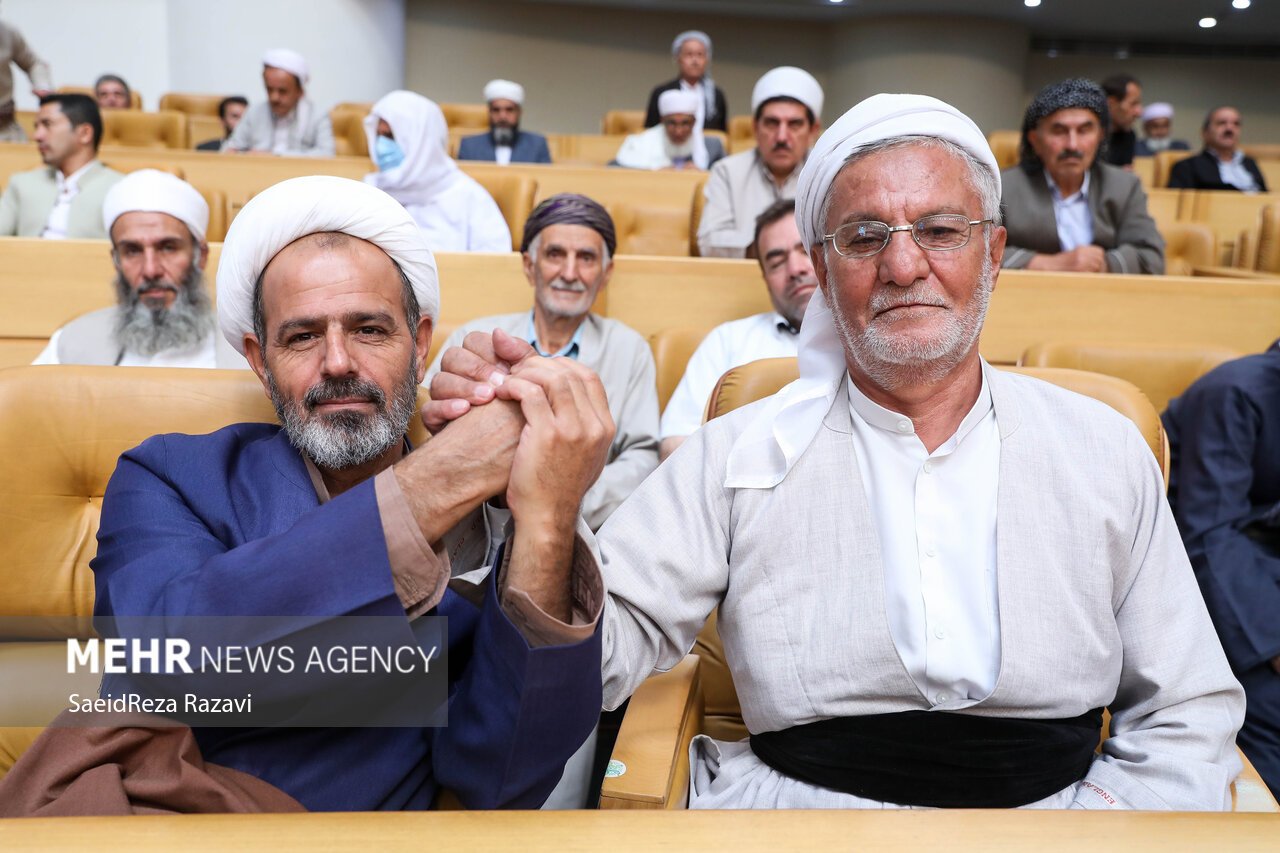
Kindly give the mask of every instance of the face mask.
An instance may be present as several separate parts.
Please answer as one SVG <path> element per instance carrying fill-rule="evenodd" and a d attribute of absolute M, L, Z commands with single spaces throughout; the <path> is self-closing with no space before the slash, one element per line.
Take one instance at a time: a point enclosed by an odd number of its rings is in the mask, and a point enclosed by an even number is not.
<path fill-rule="evenodd" d="M 375 145 L 375 155 L 377 165 L 380 171 L 387 171 L 395 168 L 402 164 L 405 156 L 403 151 L 396 141 L 386 136 L 378 136 Z"/>

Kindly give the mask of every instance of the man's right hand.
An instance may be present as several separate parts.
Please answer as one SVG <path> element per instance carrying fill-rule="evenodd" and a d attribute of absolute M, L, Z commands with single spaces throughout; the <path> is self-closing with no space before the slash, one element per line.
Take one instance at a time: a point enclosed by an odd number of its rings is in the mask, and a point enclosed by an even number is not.
<path fill-rule="evenodd" d="M 1081 246 L 1071 250 L 1054 254 L 1036 254 L 1028 264 L 1026 268 L 1036 270 L 1101 273 L 1107 271 L 1105 251 L 1102 247 L 1090 244 Z"/>
<path fill-rule="evenodd" d="M 465 337 L 462 347 L 449 347 L 442 355 L 440 372 L 433 376 L 429 389 L 432 400 L 422 407 L 421 417 L 426 427 L 433 435 L 474 407 L 483 405 L 495 399 L 495 392 L 509 374 L 511 365 L 534 353 L 530 344 L 496 329 L 494 333 L 472 332 Z"/>

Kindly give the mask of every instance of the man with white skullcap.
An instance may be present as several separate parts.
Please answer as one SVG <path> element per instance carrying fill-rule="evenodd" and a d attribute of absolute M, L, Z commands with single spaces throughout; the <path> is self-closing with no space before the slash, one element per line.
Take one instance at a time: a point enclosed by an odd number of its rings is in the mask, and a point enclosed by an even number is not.
<path fill-rule="evenodd" d="M 679 69 L 679 77 L 654 88 L 650 95 L 646 111 L 645 128 L 652 127 L 662 122 L 659 100 L 662 94 L 668 91 L 681 91 L 693 94 L 696 99 L 695 123 L 698 130 L 727 131 L 728 112 L 725 97 L 722 91 L 715 83 L 708 71 L 712 53 L 711 39 L 706 33 L 698 30 L 689 30 L 676 35 L 671 47 L 671 54 Z"/>
<path fill-rule="evenodd" d="M 328 113 L 319 109 L 304 93 L 310 78 L 308 62 L 298 53 L 290 49 L 276 48 L 263 53 L 263 79 L 267 94 L 267 102 L 254 104 L 246 111 L 222 149 L 224 153 L 248 152 L 286 156 L 332 157 L 336 153 L 331 121 Z"/>
<path fill-rule="evenodd" d="M 616 708 L 649 674 L 678 664 L 713 611 L 750 739 L 732 743 L 699 736 L 691 746 L 690 807 L 871 808 L 906 806 L 1192 809 L 1230 809 L 1230 783 L 1241 767 L 1233 741 L 1243 716 L 1243 696 L 1217 641 L 1164 496 L 1162 473 L 1134 424 L 1104 404 L 1028 377 L 992 369 L 979 355 L 978 340 L 1003 251 L 998 166 L 980 128 L 952 106 L 926 96 L 881 94 L 855 105 L 820 138 L 800 177 L 795 216 L 821 285 L 809 302 L 798 343 L 798 379 L 771 397 L 714 419 L 692 435 L 615 513 L 598 538 L 609 593 L 605 612 L 604 705 Z M 1110 709 L 1110 735 L 1097 753 L 1103 708 Z"/>
<path fill-rule="evenodd" d="M 204 436 L 160 435 L 123 454 L 104 496 L 95 571 L 95 626 L 105 637 L 183 636 L 201 617 L 204 634 L 239 616 L 231 643 L 248 649 L 289 638 L 301 681 L 252 681 L 253 704 L 222 717 L 223 729 L 192 721 L 196 753 L 169 756 L 182 771 L 146 787 L 149 809 L 178 808 L 185 787 L 218 784 L 227 773 L 249 784 L 249 809 L 266 790 L 270 807 L 334 811 L 426 809 L 444 787 L 470 808 L 538 807 L 599 716 L 601 579 L 577 507 L 605 460 L 613 430 L 603 391 L 594 375 L 569 359 L 530 358 L 512 366 L 492 405 L 480 406 L 416 449 L 406 443 L 440 302 L 434 257 L 413 220 L 390 196 L 364 183 L 317 175 L 285 181 L 260 193 L 243 208 L 227 235 L 219 265 L 217 310 L 223 335 L 248 358 L 283 424 L 241 423 Z M 411 660 L 450 655 L 417 672 L 447 679 L 447 725 L 437 706 L 420 706 L 383 692 L 341 689 L 324 676 L 314 676 L 302 636 L 330 662 L 337 652 L 356 662 L 361 649 L 411 649 Z M 291 728 L 288 721 L 320 713 L 330 728 Z M 276 728 L 255 722 L 262 708 L 284 715 Z M 101 695 L 120 696 L 123 677 L 106 677 Z M 160 754 L 174 738 L 162 729 L 149 749 Z M 76 813 L 76 785 L 61 785 L 70 795 L 62 813 Z M 224 689 L 245 697 L 232 678 Z"/>
<path fill-rule="evenodd" d="M 521 129 L 520 124 L 525 94 L 522 85 L 508 80 L 494 79 L 484 87 L 484 98 L 488 106 L 491 130 L 487 133 L 463 138 L 459 144 L 457 160 L 492 161 L 504 166 L 512 162 L 551 163 L 551 158 L 545 136 Z"/>
<path fill-rule="evenodd" d="M 115 292 L 117 304 L 82 316 L 55 331 L 46 347 L 32 363 L 214 368 L 219 367 L 247 367 L 243 358 L 217 335 L 211 298 L 205 288 L 204 273 L 208 255 L 206 235 L 210 208 L 196 188 L 176 176 L 150 168 L 131 173 L 109 189 L 103 204 L 102 222 L 111 242 L 111 257 L 116 269 Z"/>
<path fill-rule="evenodd" d="M 757 147 L 724 158 L 713 167 L 703 191 L 705 203 L 696 235 L 701 256 L 744 257 L 752 242 L 756 217 L 778 199 L 795 197 L 798 178 L 811 144 L 821 131 L 821 117 L 824 95 L 821 86 L 808 72 L 796 67 L 785 66 L 771 69 L 757 81 L 752 94 L 753 125 Z"/>
<path fill-rule="evenodd" d="M 697 96 L 691 92 L 673 89 L 663 92 L 659 97 L 659 108 L 661 123 L 640 133 L 629 135 L 624 141 L 613 164 L 628 168 L 653 170 L 690 168 L 705 170 L 725 155 L 722 143 L 715 137 L 705 137 L 696 124 Z"/>
<path fill-rule="evenodd" d="M 1167 102 L 1157 102 L 1146 105 L 1141 115 L 1144 134 L 1144 138 L 1138 141 L 1135 151 L 1136 156 L 1154 156 L 1157 152 L 1165 150 L 1190 150 L 1190 144 L 1184 140 L 1171 138 L 1171 124 L 1174 113 L 1172 105 Z"/>

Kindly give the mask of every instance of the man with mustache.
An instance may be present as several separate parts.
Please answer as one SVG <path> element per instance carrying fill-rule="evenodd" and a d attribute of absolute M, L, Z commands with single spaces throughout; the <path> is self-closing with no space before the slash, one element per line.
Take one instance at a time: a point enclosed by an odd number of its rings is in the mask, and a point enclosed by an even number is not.
<path fill-rule="evenodd" d="M 1148 212 L 1146 195 L 1136 174 L 1101 161 L 1098 155 L 1107 135 L 1109 113 L 1105 92 L 1092 81 L 1077 78 L 1051 84 L 1040 91 L 1027 109 L 1022 126 L 1021 163 L 1003 171 L 1003 205 L 1009 242 L 1002 263 L 1005 268 L 1065 271 L 1160 274 L 1164 272 L 1164 242 Z"/>
<path fill-rule="evenodd" d="M 795 220 L 795 203 L 793 199 L 783 199 L 773 204 L 758 217 L 753 245 L 774 310 L 719 325 L 710 332 L 690 358 L 680 381 L 663 411 L 661 422 L 661 456 L 664 460 L 701 425 L 708 398 L 720 377 L 731 368 L 757 359 L 795 356 L 797 339 L 808 302 L 818 283 L 812 263 L 801 239 Z"/>
<path fill-rule="evenodd" d="M 1267 184 L 1255 161 L 1240 150 L 1241 120 L 1239 112 L 1231 106 L 1221 106 L 1209 111 L 1202 126 L 1203 151 L 1198 154 L 1180 161 L 1172 167 L 1168 186 L 1172 188 L 1227 190 L 1249 192 L 1267 192 Z"/>
<path fill-rule="evenodd" d="M 492 333 L 496 328 L 525 341 L 544 357 L 566 356 L 599 374 L 617 429 L 606 466 L 583 498 L 582 515 L 590 527 L 597 530 L 615 509 L 658 464 L 658 411 L 655 380 L 656 369 L 650 347 L 643 337 L 623 323 L 591 313 L 591 308 L 611 277 L 616 240 L 613 220 L 603 206 L 583 195 L 564 193 L 544 199 L 526 220 L 521 247 L 525 277 L 533 289 L 534 303 L 531 311 L 476 319 L 454 330 L 440 351 L 461 345 L 471 332 Z M 427 371 L 427 382 L 441 370 L 441 354 Z"/>
<path fill-rule="evenodd" d="M 208 204 L 197 190 L 181 178 L 158 170 L 144 169 L 130 173 L 109 190 L 103 202 L 102 224 L 111 239 L 111 256 L 115 268 L 117 305 L 88 313 L 57 329 L 33 364 L 73 364 L 211 368 L 246 368 L 245 360 L 217 334 L 212 303 L 203 283 L 208 251 L 205 235 L 209 217 Z"/>

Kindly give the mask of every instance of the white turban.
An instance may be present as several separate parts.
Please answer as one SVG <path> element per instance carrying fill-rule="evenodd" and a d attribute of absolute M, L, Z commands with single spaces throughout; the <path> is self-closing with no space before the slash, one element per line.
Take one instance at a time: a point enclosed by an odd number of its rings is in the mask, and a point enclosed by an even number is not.
<path fill-rule="evenodd" d="M 1158 119 L 1172 119 L 1174 111 L 1170 103 L 1164 102 L 1156 102 L 1147 105 L 1144 109 L 1142 115 L 1142 121 L 1145 122 Z"/>
<path fill-rule="evenodd" d="M 119 216 L 131 212 L 155 212 L 167 214 L 183 222 L 199 242 L 205 242 L 209 218 L 209 207 L 202 195 L 190 184 L 172 174 L 153 169 L 141 169 L 128 174 L 108 191 L 103 201 L 103 223 L 108 235 Z"/>
<path fill-rule="evenodd" d="M 764 74 L 756 83 L 752 93 L 751 108 L 753 115 L 765 101 L 782 97 L 795 99 L 809 108 L 816 119 L 820 119 L 824 101 L 824 94 L 820 85 L 812 75 L 800 68 L 789 66 L 783 66 L 772 69 Z"/>
<path fill-rule="evenodd" d="M 674 40 L 672 46 L 672 56 L 676 57 L 679 53 L 682 46 L 687 40 L 695 40 L 701 43 L 705 48 L 708 60 L 711 58 L 712 50 L 712 44 L 709 36 L 704 32 L 696 30 L 690 30 L 680 33 Z"/>
<path fill-rule="evenodd" d="M 306 176 L 283 181 L 254 196 L 234 219 L 224 243 L 216 277 L 218 324 L 228 342 L 243 355 L 245 334 L 253 331 L 252 309 L 254 286 L 260 275 L 277 253 L 298 239 L 313 233 L 338 232 L 369 241 L 383 250 L 401 269 L 414 290 L 422 315 L 435 321 L 439 310 L 439 288 L 435 260 L 416 222 L 400 204 L 381 190 L 362 182 L 331 176 Z"/>
<path fill-rule="evenodd" d="M 302 88 L 309 84 L 309 65 L 302 55 L 292 50 L 283 48 L 267 50 L 263 55 L 262 60 L 263 66 L 280 69 L 289 72 L 299 79 Z"/>
<path fill-rule="evenodd" d="M 661 92 L 658 101 L 659 114 L 663 117 L 674 114 L 696 115 L 700 99 L 697 93 L 691 90 L 672 89 Z"/>
<path fill-rule="evenodd" d="M 810 298 L 797 341 L 799 378 L 774 395 L 747 426 L 732 446 L 727 462 L 726 488 L 770 488 L 781 482 L 812 441 L 831 406 L 846 371 L 844 348 L 825 297 L 819 288 Z M 860 102 L 835 122 L 819 139 L 803 167 L 797 185 L 796 220 L 806 247 L 813 247 L 821 242 L 820 208 L 831 184 L 854 148 L 897 136 L 912 135 L 937 137 L 951 141 L 969 152 L 993 173 L 999 191 L 999 168 L 984 136 L 974 122 L 952 106 L 929 96 L 880 94 Z"/>
<path fill-rule="evenodd" d="M 501 99 L 513 101 L 518 105 L 522 105 L 524 98 L 524 90 L 521 85 L 512 81 L 500 79 L 495 79 L 486 84 L 483 93 L 484 99 L 486 103 Z"/>

